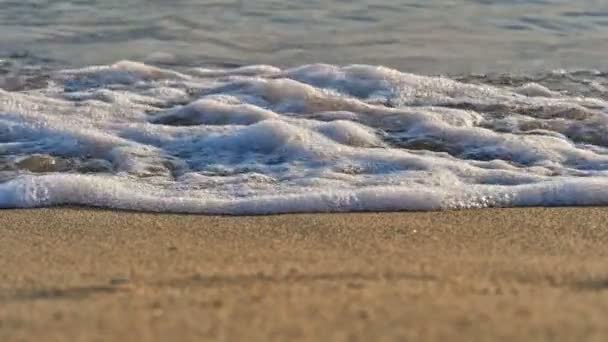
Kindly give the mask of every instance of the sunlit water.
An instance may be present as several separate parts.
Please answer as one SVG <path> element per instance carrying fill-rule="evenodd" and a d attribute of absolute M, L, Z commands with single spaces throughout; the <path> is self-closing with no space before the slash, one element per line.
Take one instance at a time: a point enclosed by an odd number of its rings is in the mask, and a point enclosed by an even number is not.
<path fill-rule="evenodd" d="M 156 211 L 235 214 L 330 211 L 425 210 L 513 206 L 608 205 L 608 75 L 605 70 L 608 11 L 602 10 L 602 1 L 254 1 L 107 1 L 0 1 L 0 207 L 35 207 L 67 204 Z"/>
<path fill-rule="evenodd" d="M 0 51 L 30 52 L 40 57 L 56 59 L 74 66 L 111 63 L 123 59 L 136 60 L 155 59 L 193 64 L 243 65 L 262 63 L 283 66 L 292 66 L 321 62 L 341 65 L 355 63 L 381 65 L 419 73 L 442 73 L 459 74 L 472 72 L 543 71 L 559 68 L 603 68 L 608 64 L 605 57 L 608 51 L 608 0 L 596 0 L 304 0 L 298 1 L 270 0 L 72 0 L 0 0 Z"/>

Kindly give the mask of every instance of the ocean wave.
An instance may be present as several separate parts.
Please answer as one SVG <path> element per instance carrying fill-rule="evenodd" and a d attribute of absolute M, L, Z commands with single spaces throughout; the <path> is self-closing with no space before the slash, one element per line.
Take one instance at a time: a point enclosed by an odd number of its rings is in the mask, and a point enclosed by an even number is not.
<path fill-rule="evenodd" d="M 608 106 L 606 88 L 608 77 L 599 71 L 557 71 L 541 75 L 464 76 L 457 78 L 420 76 L 378 66 L 359 65 L 341 66 L 317 64 L 288 69 L 259 65 L 228 69 L 181 68 L 171 70 L 126 60 L 113 65 L 0 76 L 0 208 L 82 205 L 147 211 L 234 214 L 452 209 L 514 206 L 603 205 L 608 203 Z"/>

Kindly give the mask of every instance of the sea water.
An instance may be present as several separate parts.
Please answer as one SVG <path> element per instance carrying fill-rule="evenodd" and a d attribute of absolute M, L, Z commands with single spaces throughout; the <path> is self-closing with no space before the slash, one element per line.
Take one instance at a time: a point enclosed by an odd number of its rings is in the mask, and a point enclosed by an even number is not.
<path fill-rule="evenodd" d="M 171 63 L 177 65 L 210 65 L 227 66 L 259 64 L 293 67 L 310 63 L 382 65 L 400 70 L 426 74 L 454 74 L 521 71 L 525 72 L 546 71 L 562 68 L 608 68 L 608 1 L 604 0 L 170 0 L 0 0 L 0 55 L 33 55 L 44 60 L 59 61 L 72 67 L 107 64 L 122 60 Z"/>
<path fill-rule="evenodd" d="M 603 72 L 607 12 L 600 11 L 603 1 L 388 1 L 308 1 L 292 2 L 278 1 L 164 2 L 122 1 L 1 1 L 0 24 L 6 33 L 0 40 L 5 56 L 0 58 L 0 208 L 18 208 L 63 205 L 81 205 L 134 210 L 229 214 L 459 209 L 466 208 L 608 204 L 608 73 Z"/>

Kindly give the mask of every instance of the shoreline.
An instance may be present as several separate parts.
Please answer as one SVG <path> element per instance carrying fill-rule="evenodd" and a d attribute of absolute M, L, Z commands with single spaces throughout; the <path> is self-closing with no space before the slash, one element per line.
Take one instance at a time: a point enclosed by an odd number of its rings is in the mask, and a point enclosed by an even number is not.
<path fill-rule="evenodd" d="M 608 252 L 608 207 L 544 208 L 482 209 L 431 212 L 307 214 L 285 214 L 265 216 L 215 216 L 184 214 L 145 213 L 87 208 L 16 209 L 0 211 L 0 267 L 3 271 L 0 292 L 0 341 L 32 340 L 96 340 L 197 341 L 203 339 L 244 340 L 464 340 L 606 340 L 608 331 L 602 319 L 608 312 L 608 269 L 604 263 Z"/>

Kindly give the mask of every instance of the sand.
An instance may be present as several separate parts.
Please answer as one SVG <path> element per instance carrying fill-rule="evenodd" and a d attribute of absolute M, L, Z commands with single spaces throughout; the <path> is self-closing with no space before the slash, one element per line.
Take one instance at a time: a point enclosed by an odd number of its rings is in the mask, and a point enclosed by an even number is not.
<path fill-rule="evenodd" d="M 608 340 L 608 208 L 497 209 L 427 213 L 331 214 L 231 217 L 147 214 L 100 210 L 63 208 L 30 210 L 0 211 L 0 341 L 294 341 L 497 341 L 501 340 L 602 341 Z"/>

